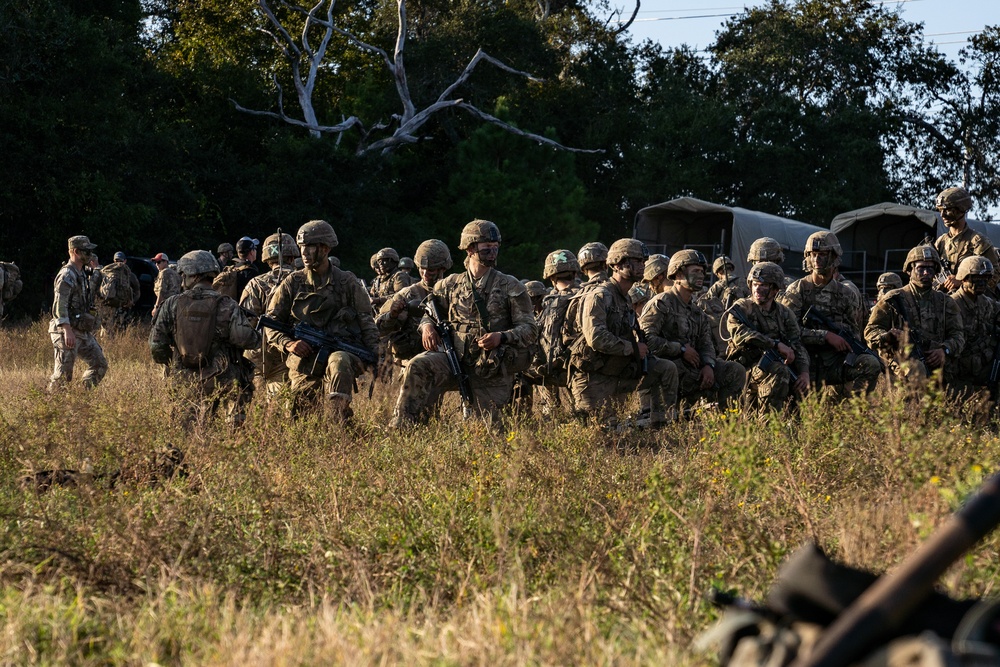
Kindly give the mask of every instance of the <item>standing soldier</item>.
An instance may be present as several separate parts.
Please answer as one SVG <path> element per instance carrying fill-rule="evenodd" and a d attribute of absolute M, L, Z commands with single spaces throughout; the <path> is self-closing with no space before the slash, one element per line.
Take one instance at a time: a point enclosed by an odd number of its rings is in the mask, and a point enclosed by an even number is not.
<path fill-rule="evenodd" d="M 468 387 L 471 391 L 471 404 L 464 407 L 499 427 L 500 410 L 510 403 L 516 374 L 526 369 L 531 361 L 529 348 L 537 339 L 537 328 L 528 294 L 523 284 L 514 277 L 495 270 L 501 239 L 499 229 L 492 221 L 474 220 L 463 227 L 459 247 L 466 252 L 465 272 L 448 276 L 436 282 L 431 296 L 440 313 L 454 328 L 454 346 L 459 358 L 462 373 L 468 376 Z M 402 384 L 391 424 L 398 427 L 424 419 L 428 408 L 442 391 L 459 389 L 459 379 L 454 375 L 446 354 L 438 350 L 442 341 L 433 321 L 426 316 L 419 325 L 424 351 L 411 359 L 404 371 Z"/>
<path fill-rule="evenodd" d="M 954 364 L 951 383 L 958 394 L 967 395 L 979 388 L 988 386 L 995 396 L 997 391 L 996 378 L 990 387 L 990 378 L 1000 336 L 1000 305 L 986 294 L 994 275 L 992 263 L 984 257 L 972 256 L 964 259 L 959 265 L 956 278 L 962 282 L 962 287 L 951 294 L 951 298 L 958 304 L 962 320 L 965 343 Z"/>
<path fill-rule="evenodd" d="M 968 191 L 961 187 L 952 187 L 941 192 L 935 200 L 935 206 L 948 230 L 936 240 L 934 246 L 948 275 L 939 287 L 946 291 L 951 292 L 961 287 L 962 283 L 954 274 L 961 261 L 967 257 L 976 255 L 983 256 L 991 262 L 995 272 L 989 288 L 994 288 L 1000 278 L 1000 258 L 995 248 L 987 237 L 972 230 L 967 224 L 967 213 L 972 207 L 972 200 Z"/>
<path fill-rule="evenodd" d="M 941 268 L 940 257 L 933 246 L 921 245 L 910 250 L 904 262 L 904 272 L 909 273 L 909 283 L 903 288 L 889 292 L 873 309 L 864 335 L 871 347 L 880 350 L 895 375 L 902 377 L 912 376 L 926 378 L 937 368 L 944 368 L 946 380 L 950 375 L 950 366 L 961 352 L 964 342 L 963 324 L 958 304 L 942 292 L 933 289 L 933 280 Z"/>
<path fill-rule="evenodd" d="M 170 267 L 168 255 L 161 252 L 151 259 L 156 265 L 159 272 L 154 284 L 154 292 L 156 296 L 156 301 L 152 310 L 152 317 L 155 318 L 160 307 L 169 297 L 179 294 L 182 290 L 180 277 L 176 270 Z"/>
<path fill-rule="evenodd" d="M 831 231 L 820 231 L 808 236 L 804 251 L 804 268 L 810 272 L 807 276 L 793 282 L 777 300 L 788 308 L 802 325 L 801 340 L 809 354 L 810 377 L 816 387 L 826 384 L 847 389 L 851 392 L 872 391 L 881 372 L 881 361 L 872 354 L 856 354 L 847 340 L 836 332 L 825 328 L 817 320 L 803 321 L 804 317 L 809 310 L 845 331 L 860 343 L 863 339 L 863 328 L 860 323 L 863 310 L 859 295 L 835 278 L 837 267 L 840 263 L 843 252 L 838 239 Z"/>
<path fill-rule="evenodd" d="M 287 277 L 272 294 L 268 306 L 267 316 L 286 324 L 304 323 L 346 343 L 363 348 L 374 355 L 378 342 L 378 333 L 373 320 L 370 299 L 354 274 L 334 266 L 329 259 L 330 251 L 339 243 L 332 226 L 322 219 L 305 223 L 298 231 L 296 240 L 305 267 Z M 351 352 L 335 351 L 326 356 L 326 365 L 319 363 L 324 355 L 304 341 L 293 338 L 279 331 L 271 331 L 268 335 L 269 344 L 285 356 L 292 391 L 297 395 L 297 405 L 321 393 L 328 399 L 337 419 L 346 420 L 353 416 L 351 405 L 356 378 L 364 372 L 363 360 Z"/>
<path fill-rule="evenodd" d="M 423 314 L 423 301 L 453 264 L 449 248 L 443 241 L 432 239 L 419 244 L 415 254 L 415 261 L 420 277 L 420 281 L 395 293 L 383 304 L 375 322 L 380 334 L 387 338 L 388 348 L 394 359 L 400 365 L 424 351 L 419 325 Z"/>
<path fill-rule="evenodd" d="M 251 279 L 241 295 L 240 305 L 258 317 L 265 313 L 271 295 L 283 279 L 294 271 L 294 261 L 300 254 L 293 237 L 284 232 L 279 236 L 276 232 L 265 239 L 262 251 L 262 260 L 270 267 L 269 271 Z M 269 396 L 280 391 L 281 387 L 288 382 L 288 371 L 283 356 L 265 344 L 261 346 L 246 350 L 245 357 L 256 365 L 259 378 Z M 251 318 L 251 324 L 256 325 L 256 318 Z"/>
<path fill-rule="evenodd" d="M 903 286 L 902 281 L 899 275 L 893 272 L 887 272 L 881 274 L 877 280 L 877 301 L 881 301 L 887 293 L 895 289 L 899 289 Z"/>
<path fill-rule="evenodd" d="M 752 296 L 736 301 L 728 311 L 726 322 L 730 336 L 728 359 L 737 361 L 747 369 L 747 387 L 756 406 L 781 410 L 793 389 L 800 394 L 809 389 L 809 356 L 801 341 L 799 324 L 790 310 L 774 300 L 785 285 L 785 275 L 778 264 L 765 261 L 754 265 L 749 272 L 747 283 Z"/>
<path fill-rule="evenodd" d="M 260 339 L 253 326 L 234 300 L 213 290 L 212 282 L 218 273 L 218 263 L 210 251 L 198 250 L 184 254 L 177 263 L 184 291 L 167 299 L 157 311 L 149 338 L 149 346 L 154 363 L 173 366 L 170 376 L 188 389 L 190 405 L 206 416 L 214 412 L 223 400 L 230 402 L 229 419 L 238 426 L 244 420 L 243 408 L 252 396 L 252 365 L 241 356 L 242 351 L 257 346 Z"/>
<path fill-rule="evenodd" d="M 20 275 L 20 270 L 14 263 L 0 261 L 0 319 L 3 319 L 5 305 L 14 299 L 21 292 L 23 285 Z"/>
<path fill-rule="evenodd" d="M 717 359 L 710 317 L 693 303 L 694 296 L 701 288 L 705 277 L 706 261 L 703 255 L 696 250 L 688 249 L 673 254 L 666 274 L 673 282 L 672 287 L 664 293 L 655 295 L 639 319 L 651 353 L 674 362 L 679 378 L 678 394 L 680 399 L 693 403 L 702 398 L 714 400 L 722 410 L 737 397 L 745 384 L 746 374 L 744 368 L 737 363 Z"/>
<path fill-rule="evenodd" d="M 218 256 L 219 272 L 223 271 L 229 264 L 234 256 L 235 250 L 232 244 L 228 243 L 219 244 L 217 251 Z"/>
<path fill-rule="evenodd" d="M 72 380 L 75 362 L 78 356 L 90 366 L 83 377 L 83 385 L 88 388 L 94 388 L 106 374 L 108 364 L 101 347 L 94 335 L 99 326 L 99 319 L 94 308 L 90 278 L 83 272 L 96 247 L 86 236 L 73 236 L 68 241 L 69 260 L 60 270 L 54 281 L 54 298 L 48 330 L 54 349 L 54 370 L 49 383 L 50 391 L 66 384 Z"/>
<path fill-rule="evenodd" d="M 112 264 L 105 266 L 94 272 L 96 289 L 94 293 L 104 332 L 113 332 L 123 329 L 126 323 L 126 312 L 140 297 L 140 285 L 138 279 L 128 266 L 124 252 L 119 251 L 114 254 L 114 260 Z"/>
<path fill-rule="evenodd" d="M 257 259 L 257 248 L 259 244 L 258 239 L 244 236 L 236 244 L 237 259 L 221 271 L 214 281 L 213 288 L 217 291 L 237 301 L 241 299 L 244 290 L 251 280 L 259 275 L 259 271 L 255 263 Z"/>
<path fill-rule="evenodd" d="M 573 369 L 570 383 L 576 411 L 598 419 L 604 428 L 617 428 L 617 409 L 632 392 L 638 390 L 641 410 L 637 426 L 657 428 L 675 420 L 678 384 L 677 369 L 673 363 L 650 355 L 628 295 L 632 286 L 641 279 L 648 252 L 644 244 L 636 239 L 619 239 L 608 250 L 607 262 L 613 273 L 609 280 L 580 295 L 582 302 L 579 311 L 581 334 L 573 344 L 571 362 Z"/>
<path fill-rule="evenodd" d="M 607 262 L 608 248 L 603 244 L 599 242 L 591 242 L 584 245 L 577 254 L 578 262 L 580 266 L 581 272 L 585 277 L 584 284 L 598 284 L 608 279 Z"/>
<path fill-rule="evenodd" d="M 376 271 L 376 277 L 369 289 L 373 308 L 377 312 L 392 295 L 411 284 L 412 280 L 408 273 L 399 269 L 399 254 L 392 248 L 383 248 L 371 257 L 371 267 Z"/>

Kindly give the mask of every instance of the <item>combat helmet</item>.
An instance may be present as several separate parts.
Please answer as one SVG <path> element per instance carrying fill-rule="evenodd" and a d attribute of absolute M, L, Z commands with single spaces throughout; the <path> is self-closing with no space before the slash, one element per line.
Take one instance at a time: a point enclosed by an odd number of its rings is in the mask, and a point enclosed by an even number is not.
<path fill-rule="evenodd" d="M 450 269 L 452 266 L 452 260 L 448 246 L 442 241 L 435 239 L 430 239 L 421 243 L 418 247 L 415 254 L 415 265 L 421 269 Z"/>
<path fill-rule="evenodd" d="M 501 242 L 501 234 L 496 224 L 490 221 L 480 219 L 476 219 L 466 224 L 461 232 L 460 243 L 460 249 L 465 250 L 476 243 L 483 242 Z"/>
<path fill-rule="evenodd" d="M 655 295 L 650 285 L 644 282 L 637 282 L 628 290 L 628 297 L 633 307 L 648 301 Z"/>
<path fill-rule="evenodd" d="M 784 259 L 784 253 L 779 243 L 774 239 L 770 237 L 763 237 L 754 241 L 749 248 L 747 259 L 748 262 L 770 262 L 778 264 L 782 263 Z"/>
<path fill-rule="evenodd" d="M 964 187 L 953 187 L 943 190 L 935 199 L 934 205 L 936 209 L 955 208 L 967 213 L 972 207 L 972 199 L 970 194 Z"/>
<path fill-rule="evenodd" d="M 843 253 L 842 247 L 836 235 L 830 231 L 825 230 L 815 232 L 808 237 L 804 248 L 803 269 L 810 272 L 816 268 L 815 258 L 808 254 L 812 252 L 830 251 L 833 257 L 828 267 L 822 267 L 825 269 L 831 269 L 840 266 Z"/>
<path fill-rule="evenodd" d="M 975 255 L 967 257 L 960 262 L 956 274 L 956 278 L 961 281 L 964 281 L 966 277 L 979 275 L 988 276 L 992 276 L 994 268 L 990 260 L 982 256 Z"/>
<path fill-rule="evenodd" d="M 712 273 L 716 274 L 728 265 L 730 267 L 729 272 L 735 270 L 735 265 L 729 257 L 724 255 L 721 255 L 715 259 L 712 265 Z"/>
<path fill-rule="evenodd" d="M 754 265 L 750 270 L 747 277 L 747 284 L 752 290 L 752 283 L 755 281 L 774 285 L 779 290 L 784 287 L 785 276 L 781 267 L 772 262 L 764 261 Z"/>
<path fill-rule="evenodd" d="M 535 298 L 544 297 L 549 291 L 541 281 L 534 280 L 522 281 L 530 298 L 535 299 Z"/>
<path fill-rule="evenodd" d="M 266 262 L 279 259 L 279 254 L 282 259 L 291 261 L 300 256 L 300 252 L 292 236 L 286 233 L 282 233 L 280 239 L 277 233 L 267 236 L 264 242 L 262 252 L 262 261 Z"/>
<path fill-rule="evenodd" d="M 401 257 L 399 261 L 398 267 L 403 270 L 408 271 L 412 271 L 415 267 L 414 260 L 409 257 Z"/>
<path fill-rule="evenodd" d="M 922 261 L 931 261 L 935 263 L 938 271 L 942 266 L 940 257 L 934 246 L 930 245 L 918 245 L 910 250 L 905 259 L 903 267 L 904 272 L 910 273 L 913 264 Z"/>
<path fill-rule="evenodd" d="M 580 271 L 580 265 L 575 254 L 571 251 L 567 249 L 559 249 L 548 254 L 545 260 L 543 271 L 543 279 L 548 280 L 553 276 L 562 273 Z"/>
<path fill-rule="evenodd" d="M 887 272 L 881 274 L 877 280 L 877 288 L 897 289 L 903 287 L 902 280 L 899 275 L 893 272 Z"/>
<path fill-rule="evenodd" d="M 616 240 L 609 249 L 606 262 L 611 266 L 617 265 L 626 258 L 646 260 L 649 256 L 648 250 L 645 244 L 637 239 L 627 238 Z"/>
<path fill-rule="evenodd" d="M 590 264 L 607 262 L 608 250 L 607 246 L 599 242 L 591 242 L 584 245 L 577 254 L 578 261 L 581 267 L 585 267 Z"/>
<path fill-rule="evenodd" d="M 219 265 L 217 259 L 213 256 L 211 252 L 204 250 L 195 250 L 185 254 L 177 261 L 177 271 L 183 276 L 190 277 L 198 275 L 209 275 L 213 276 L 219 274 Z"/>
<path fill-rule="evenodd" d="M 300 246 L 316 244 L 327 246 L 332 249 L 338 245 L 338 239 L 331 225 L 327 222 L 323 220 L 314 220 L 306 223 L 299 228 L 296 237 L 296 243 Z"/>
<path fill-rule="evenodd" d="M 667 277 L 670 277 L 668 269 L 671 259 L 669 256 L 662 254 L 652 254 L 646 261 L 643 274 L 643 279 L 648 282 L 652 281 L 666 272 L 668 273 Z"/>
<path fill-rule="evenodd" d="M 686 266 L 693 265 L 699 265 L 706 269 L 707 261 L 703 254 L 699 251 L 692 249 L 685 249 L 674 254 L 669 264 L 667 274 L 671 279 Z"/>

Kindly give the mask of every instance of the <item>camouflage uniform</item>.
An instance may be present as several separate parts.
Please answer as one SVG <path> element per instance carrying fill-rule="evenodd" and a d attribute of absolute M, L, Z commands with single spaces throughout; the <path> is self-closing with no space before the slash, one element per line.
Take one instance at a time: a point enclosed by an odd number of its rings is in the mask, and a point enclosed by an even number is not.
<path fill-rule="evenodd" d="M 99 326 L 99 320 L 93 306 L 90 277 L 83 271 L 78 270 L 70 260 L 61 269 L 54 280 L 54 298 L 48 330 L 54 350 L 54 370 L 49 383 L 50 391 L 71 381 L 77 356 L 88 364 L 88 369 L 83 377 L 83 384 L 90 388 L 95 387 L 107 373 L 108 364 L 101 347 L 93 334 Z M 62 324 L 70 323 L 75 339 L 74 348 L 67 348 Z M 96 247 L 85 237 L 77 236 L 70 239 L 70 246 L 76 248 Z"/>
<path fill-rule="evenodd" d="M 992 263 L 994 270 L 991 286 L 995 286 L 1000 278 L 1000 258 L 997 251 L 987 237 L 967 226 L 963 231 L 953 236 L 948 232 L 939 236 L 935 242 L 934 246 L 941 258 L 946 261 L 951 273 L 956 272 L 961 261 L 967 257 L 978 255 L 986 258 Z"/>
<path fill-rule="evenodd" d="M 283 265 L 276 265 L 269 271 L 251 279 L 244 290 L 239 305 L 258 316 L 265 313 L 271 295 L 277 287 L 292 272 L 291 263 Z M 288 380 L 288 372 L 283 355 L 268 345 L 263 345 L 263 354 L 260 346 L 246 349 L 244 356 L 253 363 L 261 374 L 261 380 L 268 394 L 276 393 Z M 256 325 L 255 320 L 250 323 Z"/>
<path fill-rule="evenodd" d="M 741 298 L 745 298 L 749 296 L 749 290 L 746 285 L 745 281 L 735 276 L 731 276 L 728 281 L 722 280 L 718 280 L 711 285 L 706 292 L 700 297 L 699 301 L 718 299 L 721 303 L 724 310 Z"/>
<path fill-rule="evenodd" d="M 654 296 L 642 313 L 639 323 L 646 336 L 646 341 L 652 355 L 672 360 L 678 373 L 678 389 L 679 397 L 693 403 L 701 398 L 712 399 L 722 408 L 737 396 L 745 385 L 746 373 L 742 366 L 736 363 L 717 359 L 714 340 L 711 330 L 713 325 L 712 319 L 692 302 L 685 305 L 679 288 L 676 284 L 665 292 Z M 684 362 L 682 346 L 693 345 L 699 352 L 702 366 L 695 368 Z M 701 389 L 700 369 L 707 365 L 713 368 L 716 382 L 714 386 L 706 390 Z"/>
<path fill-rule="evenodd" d="M 474 281 L 469 271 L 450 275 L 436 282 L 433 293 L 443 315 L 455 328 L 455 345 L 463 368 L 468 375 L 474 400 L 473 411 L 496 421 L 500 411 L 510 401 L 516 373 L 525 370 L 530 362 L 529 347 L 536 341 L 538 330 L 527 291 L 522 282 L 491 267 L 482 278 Z M 411 358 L 404 371 L 402 385 L 393 417 L 394 427 L 420 420 L 426 415 L 426 409 L 441 392 L 458 389 L 457 379 L 452 375 L 445 353 L 436 351 L 425 351 Z M 476 343 L 476 338 L 490 332 L 502 332 L 504 341 L 498 348 L 485 353 Z M 484 322 L 481 318 L 473 291 L 473 284 L 485 307 L 489 321 Z M 424 317 L 420 327 L 432 324 L 430 318 Z"/>
<path fill-rule="evenodd" d="M 809 353 L 811 383 L 817 387 L 826 384 L 838 386 L 850 384 L 850 391 L 871 390 L 881 372 L 880 360 L 871 354 L 862 354 L 855 357 L 853 365 L 846 365 L 849 353 L 835 351 L 825 340 L 826 330 L 803 328 L 800 333 L 802 342 Z M 859 341 L 864 339 L 858 323 L 862 309 L 859 294 L 835 279 L 821 287 L 817 286 L 811 275 L 793 282 L 777 300 L 791 311 L 800 323 L 809 307 L 814 307 L 833 322 L 850 330 Z"/>
<path fill-rule="evenodd" d="M 1000 304 L 988 296 L 982 294 L 974 298 L 963 289 L 958 289 L 951 296 L 958 306 L 962 318 L 965 343 L 953 364 L 951 382 L 955 389 L 964 392 L 976 387 L 983 387 L 987 385 L 993 362 L 1000 330 Z"/>
<path fill-rule="evenodd" d="M 181 293 L 181 280 L 180 276 L 176 270 L 168 266 L 159 272 L 155 280 L 154 287 L 154 292 L 158 301 L 161 305 L 170 297 Z"/>
<path fill-rule="evenodd" d="M 421 281 L 402 289 L 390 296 L 382 305 L 375 323 L 378 330 L 382 336 L 386 337 L 389 351 L 397 362 L 401 363 L 410 359 L 424 351 L 419 326 L 423 311 L 419 305 L 430 292 L 429 286 Z M 394 302 L 401 302 L 405 309 L 394 319 L 390 312 Z"/>
<path fill-rule="evenodd" d="M 141 287 L 138 279 L 125 263 L 124 268 L 129 282 L 130 296 L 125 304 L 120 306 L 110 306 L 100 296 L 99 290 L 102 283 L 106 278 L 99 267 L 93 271 L 92 282 L 92 288 L 95 299 L 95 304 L 101 320 L 103 332 L 118 331 L 125 327 L 128 310 L 137 302 L 141 294 Z"/>
<path fill-rule="evenodd" d="M 889 292 L 873 309 L 864 335 L 870 347 L 881 351 L 891 370 L 898 376 L 918 375 L 927 376 L 927 370 L 921 363 L 909 363 L 898 358 L 896 354 L 901 348 L 888 336 L 890 329 L 906 330 L 904 313 L 899 312 L 894 304 L 894 297 L 899 296 L 905 305 L 905 309 L 912 319 L 910 324 L 919 336 L 919 341 L 924 351 L 946 347 L 945 377 L 950 376 L 955 356 L 961 353 L 965 341 L 962 317 L 957 303 L 945 294 L 932 288 L 921 290 L 911 282 L 902 288 Z"/>
<path fill-rule="evenodd" d="M 767 405 L 775 409 L 781 409 L 790 393 L 791 376 L 788 365 L 776 364 L 766 371 L 758 365 L 765 351 L 776 347 L 775 341 L 779 340 L 793 349 L 795 356 L 792 369 L 799 375 L 809 372 L 809 354 L 802 343 L 799 324 L 792 312 L 776 300 L 767 312 L 750 297 L 738 300 L 732 307 L 744 313 L 754 330 L 742 324 L 731 314 L 727 316 L 727 329 L 730 335 L 728 358 L 737 361 L 747 369 L 747 386 L 753 398 L 761 405 Z"/>
<path fill-rule="evenodd" d="M 369 289 L 372 304 L 375 309 L 379 309 L 396 293 L 412 284 L 414 280 L 409 274 L 402 270 L 398 269 L 393 273 L 386 276 L 378 275 L 373 281 Z"/>

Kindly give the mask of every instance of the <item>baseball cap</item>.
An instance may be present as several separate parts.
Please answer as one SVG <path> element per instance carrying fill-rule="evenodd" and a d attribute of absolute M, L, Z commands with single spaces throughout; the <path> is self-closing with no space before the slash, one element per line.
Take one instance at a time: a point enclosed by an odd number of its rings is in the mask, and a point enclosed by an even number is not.
<path fill-rule="evenodd" d="M 122 251 L 117 251 L 114 255 L 114 261 L 124 261 L 126 260 L 126 256 L 124 252 Z"/>
<path fill-rule="evenodd" d="M 169 258 L 166 254 L 161 252 L 152 258 L 152 261 L 155 262 L 164 261 L 169 262 Z"/>
<path fill-rule="evenodd" d="M 258 239 L 244 236 L 237 242 L 237 250 L 239 251 L 246 252 L 254 248 L 258 247 L 260 243 Z"/>
<path fill-rule="evenodd" d="M 97 246 L 90 242 L 88 236 L 78 235 L 69 238 L 68 242 L 68 246 L 70 249 L 89 250 L 94 250 Z"/>

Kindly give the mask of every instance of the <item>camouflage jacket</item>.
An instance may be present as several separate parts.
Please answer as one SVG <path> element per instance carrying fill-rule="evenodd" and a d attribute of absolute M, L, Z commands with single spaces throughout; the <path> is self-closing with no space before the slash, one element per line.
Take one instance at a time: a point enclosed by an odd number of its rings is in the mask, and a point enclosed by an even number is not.
<path fill-rule="evenodd" d="M 951 296 L 958 306 L 962 319 L 965 344 L 956 358 L 958 362 L 957 374 L 961 378 L 973 379 L 979 377 L 992 364 L 1000 332 L 1000 303 L 987 296 L 981 295 L 974 300 L 964 289 L 958 289 Z"/>
<path fill-rule="evenodd" d="M 264 314 L 270 297 L 274 290 L 286 276 L 292 273 L 292 268 L 276 268 L 252 278 L 247 284 L 242 293 L 240 300 L 240 305 L 258 316 Z"/>
<path fill-rule="evenodd" d="M 203 377 L 224 375 L 235 362 L 240 351 L 258 346 L 260 341 L 259 335 L 235 301 L 201 285 L 196 285 L 182 294 L 169 297 L 158 310 L 150 333 L 149 344 L 153 359 L 158 363 L 172 363 L 178 370 L 189 371 L 180 365 L 176 340 L 179 328 L 186 324 L 178 321 L 177 314 L 180 299 L 198 299 L 217 298 L 216 321 L 209 362 L 201 372 Z"/>
<path fill-rule="evenodd" d="M 802 323 L 802 317 L 809 308 L 813 307 L 835 323 L 847 328 L 858 338 L 862 338 L 859 322 L 861 318 L 861 304 L 858 294 L 837 280 L 832 280 L 822 288 L 816 285 L 810 275 L 793 282 L 776 301 L 789 308 L 798 321 Z M 826 330 L 822 329 L 806 328 L 802 324 L 801 337 L 804 345 L 811 348 L 830 349 L 825 340 Z"/>
<path fill-rule="evenodd" d="M 617 282 L 609 280 L 589 290 L 585 289 L 575 298 L 580 300 L 579 323 L 581 334 L 571 348 L 573 366 L 585 372 L 597 372 L 608 375 L 634 376 L 638 366 L 638 342 L 636 330 L 638 326 L 635 312 L 627 296 L 623 294 Z"/>
<path fill-rule="evenodd" d="M 898 349 L 898 340 L 895 344 L 886 336 L 891 329 L 905 330 L 905 314 L 912 318 L 908 324 L 917 335 L 918 340 L 924 351 L 947 347 L 953 356 L 959 355 L 963 348 L 965 339 L 963 331 L 964 326 L 958 304 L 948 296 L 931 288 L 920 291 L 911 283 L 902 288 L 890 291 L 874 307 L 865 330 L 865 338 L 873 349 L 893 350 Z M 893 298 L 898 295 L 903 301 L 906 313 L 898 311 Z"/>
<path fill-rule="evenodd" d="M 410 275 L 401 269 L 397 269 L 394 273 L 388 276 L 377 276 L 370 286 L 369 291 L 372 304 L 375 309 L 380 309 L 385 302 L 397 292 L 406 287 L 410 286 L 414 281 Z"/>
<path fill-rule="evenodd" d="M 750 292 L 745 280 L 739 278 L 735 276 L 731 276 L 728 281 L 718 280 L 710 286 L 705 294 L 701 295 L 698 301 L 710 299 L 717 299 L 721 302 L 723 310 L 739 299 L 750 296 Z"/>
<path fill-rule="evenodd" d="M 382 305 L 375 323 L 381 335 L 387 338 L 394 357 L 398 359 L 409 359 L 423 351 L 422 337 L 418 327 L 423 316 L 416 309 L 430 291 L 429 286 L 422 281 L 404 288 L 394 294 Z M 397 302 L 403 303 L 403 310 L 394 318 L 390 313 L 392 305 Z"/>
<path fill-rule="evenodd" d="M 351 344 L 363 346 L 374 353 L 378 344 L 378 333 L 374 323 L 369 297 L 354 274 L 331 265 L 329 273 L 322 276 L 306 269 L 296 270 L 286 277 L 272 293 L 267 308 L 267 316 L 288 324 L 302 322 Z M 285 347 L 293 339 L 279 332 L 271 331 L 268 335 L 268 344 L 283 352 Z"/>
<path fill-rule="evenodd" d="M 953 276 L 958 268 L 959 263 L 965 258 L 979 254 L 989 260 L 993 266 L 993 277 L 990 284 L 994 286 L 1000 278 L 1000 257 L 990 240 L 985 236 L 967 226 L 963 231 L 953 236 L 949 233 L 943 234 L 935 241 L 934 245 L 942 259 L 947 261 L 950 267 L 950 272 Z"/>
<path fill-rule="evenodd" d="M 654 296 L 644 309 L 640 317 L 640 325 L 646 336 L 646 342 L 651 352 L 659 357 L 673 360 L 680 358 L 682 345 L 693 346 L 700 353 L 702 365 L 714 365 L 716 357 L 711 318 L 695 304 L 693 298 L 690 303 L 685 304 L 679 292 L 680 288 L 675 285 L 665 292 Z"/>
<path fill-rule="evenodd" d="M 59 325 L 69 323 L 76 329 L 81 316 L 86 315 L 93 309 L 94 305 L 91 278 L 83 271 L 78 270 L 71 262 L 67 262 L 59 271 L 54 281 L 54 298 L 51 311 L 52 318 L 49 325 L 49 332 L 54 333 L 59 331 Z"/>
<path fill-rule="evenodd" d="M 749 327 L 741 323 L 731 315 L 727 315 L 726 327 L 730 335 L 728 358 L 737 361 L 748 368 L 758 363 L 766 350 L 774 348 L 777 339 L 792 348 L 796 357 L 791 367 L 799 374 L 809 371 L 809 355 L 802 342 L 800 326 L 794 314 L 787 307 L 776 301 L 772 305 L 771 311 L 766 311 L 751 298 L 744 298 L 737 301 L 733 306 L 743 312 L 748 320 L 753 326 Z"/>
<path fill-rule="evenodd" d="M 162 303 L 169 297 L 181 293 L 181 280 L 180 276 L 175 269 L 168 267 L 158 273 L 154 285 L 154 291 L 157 297 L 157 302 Z"/>

